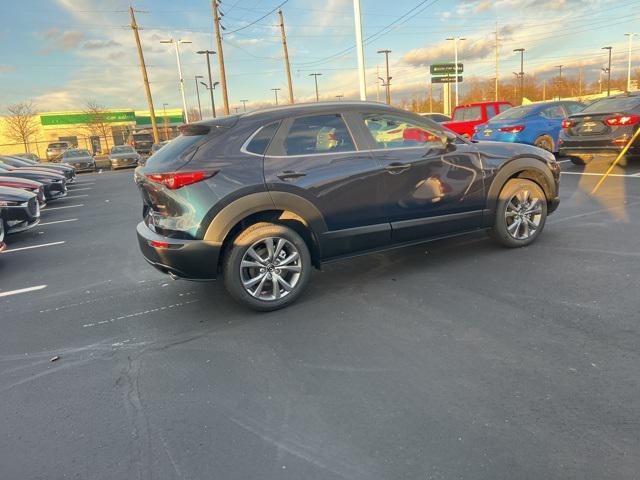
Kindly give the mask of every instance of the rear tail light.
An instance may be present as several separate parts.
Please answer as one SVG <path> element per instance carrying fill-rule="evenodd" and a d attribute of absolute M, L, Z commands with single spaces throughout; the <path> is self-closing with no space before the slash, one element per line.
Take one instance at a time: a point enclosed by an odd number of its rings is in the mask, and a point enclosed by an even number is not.
<path fill-rule="evenodd" d="M 612 143 L 616 145 L 624 145 L 628 142 L 628 138 L 625 136 L 621 137 L 620 137 L 613 140 Z"/>
<path fill-rule="evenodd" d="M 615 126 L 634 125 L 640 121 L 640 116 L 632 115 L 620 115 L 612 117 L 607 118 L 603 121 L 610 126 Z"/>
<path fill-rule="evenodd" d="M 498 128 L 499 131 L 504 132 L 513 133 L 517 133 L 522 132 L 525 128 L 525 126 L 521 125 L 515 125 L 517 126 L 502 127 Z"/>
<path fill-rule="evenodd" d="M 151 174 L 147 174 L 145 177 L 154 182 L 163 184 L 170 189 L 177 189 L 190 184 L 196 183 L 212 176 L 218 172 L 192 171 L 187 172 L 175 172 Z"/>
<path fill-rule="evenodd" d="M 568 119 L 564 119 L 561 124 L 561 128 L 564 129 L 568 129 L 574 126 L 574 122 Z"/>
<path fill-rule="evenodd" d="M 169 248 L 169 246 L 170 246 L 168 242 L 166 242 L 151 240 L 153 241 L 149 241 L 149 245 L 156 248 Z"/>

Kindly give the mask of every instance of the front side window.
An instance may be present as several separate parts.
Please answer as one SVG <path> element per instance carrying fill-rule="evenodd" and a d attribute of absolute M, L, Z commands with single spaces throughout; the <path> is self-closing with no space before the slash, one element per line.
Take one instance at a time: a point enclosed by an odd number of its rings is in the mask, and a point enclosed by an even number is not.
<path fill-rule="evenodd" d="M 429 147 L 442 147 L 446 136 L 444 131 L 434 126 L 430 126 L 427 122 L 421 123 L 405 117 L 387 114 L 366 114 L 362 117 L 378 148 L 396 148 L 426 146 Z"/>
<path fill-rule="evenodd" d="M 287 156 L 301 155 L 322 153 L 355 151 L 356 149 L 353 141 L 345 123 L 341 116 L 337 114 L 331 115 L 322 115 L 298 118 L 293 123 L 284 142 L 284 149 Z"/>

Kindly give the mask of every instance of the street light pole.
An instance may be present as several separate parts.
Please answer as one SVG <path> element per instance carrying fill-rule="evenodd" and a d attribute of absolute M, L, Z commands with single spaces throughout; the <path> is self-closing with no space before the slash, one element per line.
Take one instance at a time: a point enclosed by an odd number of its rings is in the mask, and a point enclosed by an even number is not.
<path fill-rule="evenodd" d="M 213 100 L 213 93 L 215 90 L 216 86 L 220 84 L 219 82 L 214 82 L 211 89 L 205 82 L 201 82 L 199 83 L 205 87 L 205 88 L 211 92 L 212 104 L 212 109 L 214 112 L 214 113 L 213 117 L 216 118 L 215 113 L 215 104 Z"/>
<path fill-rule="evenodd" d="M 561 100 L 561 96 L 562 80 L 562 69 L 563 65 L 559 65 L 555 67 L 559 69 L 558 92 L 558 100 Z"/>
<path fill-rule="evenodd" d="M 199 88 L 198 79 L 200 78 L 204 78 L 204 77 L 200 75 L 199 75 L 194 76 L 194 77 L 196 89 L 198 106 L 200 118 L 201 121 L 202 119 L 202 112 L 200 99 L 199 92 Z"/>
<path fill-rule="evenodd" d="M 318 83 L 317 77 L 322 75 L 322 73 L 312 73 L 308 75 L 311 76 L 313 76 L 315 81 L 315 87 L 316 97 L 316 101 L 319 102 L 319 98 Z"/>
<path fill-rule="evenodd" d="M 388 57 L 391 50 L 386 49 L 382 50 L 378 50 L 377 53 L 381 53 L 385 55 L 386 73 L 386 79 L 383 86 L 387 87 L 386 88 L 386 103 L 390 105 L 391 104 L 390 83 L 391 78 L 389 74 L 389 64 Z"/>
<path fill-rule="evenodd" d="M 610 46 L 605 46 L 607 47 L 602 47 L 603 50 L 608 50 L 608 58 L 607 79 L 607 96 L 610 96 L 610 91 L 611 71 L 611 67 L 612 47 Z"/>
<path fill-rule="evenodd" d="M 356 45 L 357 56 L 358 60 L 359 81 L 360 101 L 367 101 L 364 53 L 363 42 L 362 23 L 360 5 L 360 0 L 354 0 L 354 17 L 355 23 Z"/>
<path fill-rule="evenodd" d="M 455 74 L 455 98 L 456 106 L 458 105 L 459 101 L 458 74 L 458 41 L 463 41 L 467 38 L 455 37 L 451 37 L 446 39 L 454 42 L 454 52 Z"/>
<path fill-rule="evenodd" d="M 183 105 L 184 115 L 185 119 L 185 123 L 189 123 L 185 93 L 184 82 L 182 71 L 181 62 L 180 58 L 179 45 L 183 43 L 185 44 L 192 43 L 191 41 L 185 41 L 180 39 L 176 40 L 172 39 L 162 41 L 159 43 L 173 44 L 175 48 L 179 77 L 179 82 Z"/>
<path fill-rule="evenodd" d="M 212 50 L 202 50 L 195 52 L 198 54 L 205 54 L 206 56 L 207 68 L 208 72 L 209 86 L 208 90 L 209 90 L 212 109 L 212 114 L 213 118 L 216 118 L 215 106 L 214 95 L 214 88 L 212 80 L 212 76 L 210 63 L 210 59 L 209 55 L 214 55 L 217 53 Z"/>
<path fill-rule="evenodd" d="M 163 117 L 164 123 L 163 121 L 164 125 L 165 141 L 169 140 L 168 125 L 168 121 L 166 111 L 166 106 L 168 105 L 167 103 L 163 103 L 163 113 L 164 119 Z"/>
<path fill-rule="evenodd" d="M 272 92 L 273 90 L 275 94 L 275 105 L 278 106 L 278 91 L 282 90 L 280 89 L 282 88 L 271 88 Z"/>
<path fill-rule="evenodd" d="M 249 101 L 246 99 L 241 99 L 240 101 L 242 102 L 243 106 L 243 111 L 246 112 L 246 103 Z"/>
<path fill-rule="evenodd" d="M 628 36 L 628 62 L 627 81 L 627 85 L 626 90 L 628 93 L 631 89 L 631 62 L 632 42 L 632 38 L 637 34 L 633 33 L 625 33 L 625 36 Z"/>
<path fill-rule="evenodd" d="M 521 66 L 520 71 L 518 75 L 519 76 L 520 92 L 520 104 L 522 104 L 524 97 L 523 91 L 524 81 L 523 60 L 524 53 L 525 49 L 523 48 L 513 49 L 514 52 L 519 52 L 520 54 L 520 61 L 521 59 L 520 66 Z"/>

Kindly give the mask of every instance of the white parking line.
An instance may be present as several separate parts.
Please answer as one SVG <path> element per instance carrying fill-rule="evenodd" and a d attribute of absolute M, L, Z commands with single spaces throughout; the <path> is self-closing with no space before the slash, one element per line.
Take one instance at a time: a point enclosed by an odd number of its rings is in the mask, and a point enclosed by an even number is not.
<path fill-rule="evenodd" d="M 69 190 L 74 192 L 79 191 L 83 191 L 92 190 L 92 188 L 91 187 L 85 188 L 76 188 L 70 187 Z"/>
<path fill-rule="evenodd" d="M 36 286 L 25 288 L 4 292 L 0 292 L 0 297 L 4 297 L 34 291 L 41 290 L 47 287 L 47 285 L 39 285 L 37 286 Z"/>
<path fill-rule="evenodd" d="M 85 205 L 83 204 L 78 204 L 76 205 L 72 205 L 57 207 L 48 207 L 44 210 L 43 210 L 44 212 L 52 210 L 62 209 L 79 207 L 83 207 Z"/>
<path fill-rule="evenodd" d="M 580 172 L 561 172 L 561 174 L 568 175 L 576 175 L 597 176 L 603 176 L 606 174 L 602 173 Z M 610 174 L 607 176 L 612 177 L 625 177 L 630 178 L 640 176 L 637 174 Z"/>
<path fill-rule="evenodd" d="M 558 163 L 562 163 L 571 162 L 571 160 L 569 159 L 564 159 L 566 160 L 560 160 L 556 162 Z"/>
<path fill-rule="evenodd" d="M 87 197 L 90 195 L 86 194 L 82 194 L 80 195 L 69 195 L 65 198 L 76 198 Z"/>
<path fill-rule="evenodd" d="M 72 187 L 78 185 L 78 186 L 83 185 L 93 185 L 96 183 L 94 182 L 75 182 L 75 183 L 68 185 Z"/>
<path fill-rule="evenodd" d="M 44 226 L 62 223 L 73 222 L 79 220 L 76 218 L 72 218 L 74 219 L 69 219 L 56 221 L 41 223 L 39 223 L 39 226 Z"/>
<path fill-rule="evenodd" d="M 65 241 L 57 241 L 59 242 L 55 242 L 43 244 L 17 248 L 9 249 L 5 250 L 3 254 L 31 249 L 60 245 L 66 243 Z"/>

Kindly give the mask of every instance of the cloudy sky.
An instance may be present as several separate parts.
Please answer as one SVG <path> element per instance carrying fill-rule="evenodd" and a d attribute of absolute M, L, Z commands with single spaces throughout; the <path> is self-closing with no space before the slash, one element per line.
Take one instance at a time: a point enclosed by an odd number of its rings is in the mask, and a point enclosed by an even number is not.
<path fill-rule="evenodd" d="M 453 60 L 453 45 L 445 39 L 451 36 L 465 37 L 459 55 L 465 69 L 465 77 L 494 77 L 496 21 L 500 34 L 500 75 L 507 78 L 519 69 L 519 58 L 512 49 L 525 48 L 525 73 L 542 77 L 554 75 L 560 63 L 569 76 L 582 67 L 589 82 L 595 80 L 607 60 L 601 46 L 614 46 L 614 74 L 626 72 L 627 43 L 624 34 L 638 27 L 640 1 L 618 0 L 361 0 L 369 98 L 376 97 L 376 65 L 383 66 L 384 58 L 376 51 L 389 48 L 393 91 L 397 96 L 426 91 L 428 87 L 428 68 L 431 63 Z M 0 33 L 0 111 L 8 103 L 32 99 L 42 111 L 82 109 L 87 100 L 95 100 L 111 108 L 147 108 L 127 9 L 129 4 L 116 0 L 23 0 L 19 2 L 5 2 Z M 321 98 L 332 99 L 337 95 L 357 98 L 357 66 L 355 57 L 352 0 L 288 0 L 282 7 L 285 17 L 295 94 L 298 101 L 315 99 L 312 73 L 323 73 L 319 80 Z M 205 59 L 193 52 L 200 49 L 215 49 L 210 0 L 145 0 L 134 2 L 141 33 L 156 108 L 181 106 L 175 56 L 171 46 L 159 43 L 162 39 L 179 38 L 193 42 L 182 46 L 182 61 L 189 108 L 196 105 L 195 75 L 206 75 Z M 230 101 L 233 107 L 248 98 L 250 107 L 274 102 L 272 88 L 283 88 L 279 95 L 284 96 L 286 89 L 277 13 L 267 14 L 284 0 L 221 0 L 225 30 L 224 45 Z M 633 46 L 633 62 L 640 67 L 640 36 Z M 218 77 L 217 61 L 213 62 L 215 81 Z M 222 104 L 220 92 L 216 91 L 217 107 Z"/>

